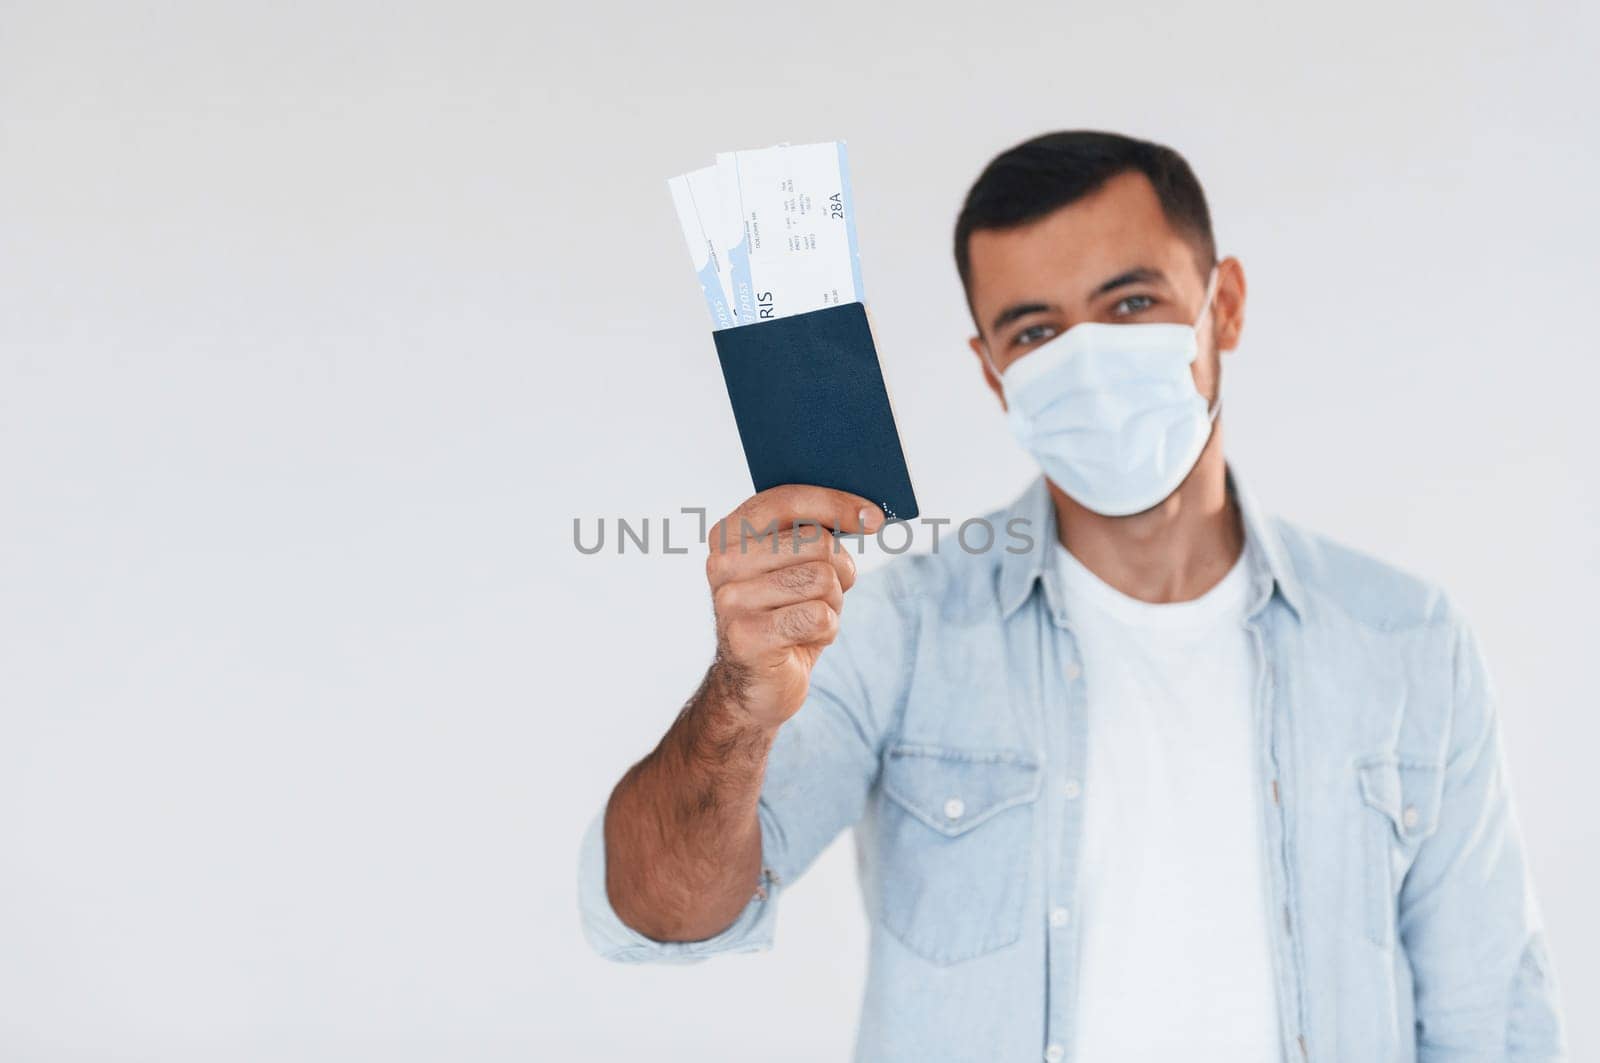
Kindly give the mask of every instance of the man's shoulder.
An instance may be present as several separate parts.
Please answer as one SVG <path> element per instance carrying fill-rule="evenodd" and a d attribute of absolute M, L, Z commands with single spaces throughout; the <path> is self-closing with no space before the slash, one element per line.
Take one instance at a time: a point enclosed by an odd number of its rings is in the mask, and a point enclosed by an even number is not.
<path fill-rule="evenodd" d="M 1374 631 L 1402 631 L 1453 623 L 1453 606 L 1439 585 L 1367 552 L 1279 518 L 1270 518 L 1267 533 L 1275 536 L 1284 558 L 1300 588 L 1308 608 L 1327 618 L 1340 617 Z"/>

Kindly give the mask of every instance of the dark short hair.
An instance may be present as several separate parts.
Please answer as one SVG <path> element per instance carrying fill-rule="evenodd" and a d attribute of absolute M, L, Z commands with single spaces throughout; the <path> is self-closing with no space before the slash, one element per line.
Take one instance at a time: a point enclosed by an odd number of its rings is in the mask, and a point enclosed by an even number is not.
<path fill-rule="evenodd" d="M 1205 194 L 1188 163 L 1179 153 L 1162 145 L 1112 133 L 1092 131 L 1065 131 L 1043 134 L 1009 149 L 992 159 L 968 192 L 955 227 L 954 252 L 963 288 L 970 292 L 970 234 L 980 230 L 1001 230 L 1028 224 L 1094 193 L 1112 178 L 1131 171 L 1143 174 L 1154 188 L 1169 224 L 1192 242 L 1202 273 L 1215 263 L 1215 244 Z"/>

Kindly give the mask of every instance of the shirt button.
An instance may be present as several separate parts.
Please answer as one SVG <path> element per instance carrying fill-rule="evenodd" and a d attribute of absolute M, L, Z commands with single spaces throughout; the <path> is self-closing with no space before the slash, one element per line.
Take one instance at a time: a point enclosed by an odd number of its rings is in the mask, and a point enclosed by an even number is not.
<path fill-rule="evenodd" d="M 946 817 L 952 820 L 958 819 L 964 814 L 965 808 L 964 803 L 959 797 L 952 797 L 945 802 L 943 811 Z"/>
<path fill-rule="evenodd" d="M 1064 1057 L 1064 1048 L 1059 1044 L 1052 1044 L 1048 1046 L 1044 1053 L 1044 1059 L 1049 1063 L 1059 1063 Z"/>
<path fill-rule="evenodd" d="M 1063 794 L 1069 800 L 1076 800 L 1081 794 L 1081 786 L 1077 779 L 1068 779 L 1063 786 Z"/>
<path fill-rule="evenodd" d="M 1081 674 L 1081 668 L 1075 661 L 1067 667 L 1067 676 L 1069 680 L 1077 680 Z"/>
<path fill-rule="evenodd" d="M 1064 907 L 1057 907 L 1052 910 L 1049 915 L 1049 919 L 1051 926 L 1058 928 L 1065 926 L 1069 921 L 1069 911 Z"/>
<path fill-rule="evenodd" d="M 1409 830 L 1416 827 L 1420 818 L 1418 811 L 1414 806 L 1409 806 L 1404 809 L 1402 816 L 1403 825 Z"/>

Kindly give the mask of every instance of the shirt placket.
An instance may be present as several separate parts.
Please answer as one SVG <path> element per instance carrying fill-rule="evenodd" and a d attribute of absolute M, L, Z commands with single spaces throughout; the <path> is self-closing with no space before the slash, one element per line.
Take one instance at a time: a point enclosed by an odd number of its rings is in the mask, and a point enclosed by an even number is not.
<path fill-rule="evenodd" d="M 1084 801 L 1093 796 L 1084 792 L 1087 725 L 1083 667 L 1076 638 L 1062 608 L 1047 606 L 1049 629 L 1044 643 L 1049 649 L 1042 664 L 1041 687 L 1045 734 L 1049 749 L 1045 795 L 1047 834 L 1043 932 L 1046 938 L 1046 1025 L 1042 1057 L 1046 1063 L 1062 1063 L 1073 1055 L 1081 936 L 1077 907 Z"/>
<path fill-rule="evenodd" d="M 1264 860 L 1270 904 L 1269 921 L 1275 945 L 1274 962 L 1277 978 L 1279 1014 L 1286 1059 L 1309 1063 L 1309 1052 L 1305 1033 L 1301 950 L 1293 898 L 1286 805 L 1290 797 L 1284 753 L 1285 716 L 1287 707 L 1271 655 L 1267 616 L 1270 599 L 1255 607 L 1247 621 L 1257 669 L 1255 695 L 1259 776 L 1265 791 L 1263 825 Z M 1270 584 L 1263 595 L 1270 595 Z"/>

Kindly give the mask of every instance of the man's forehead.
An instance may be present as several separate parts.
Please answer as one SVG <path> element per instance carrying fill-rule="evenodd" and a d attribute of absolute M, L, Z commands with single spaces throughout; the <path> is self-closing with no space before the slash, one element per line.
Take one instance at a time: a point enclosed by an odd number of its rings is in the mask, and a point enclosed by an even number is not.
<path fill-rule="evenodd" d="M 1169 222 L 1152 185 L 1144 175 L 1136 172 L 1115 176 L 1094 193 L 1023 226 L 1000 230 L 978 230 L 971 234 L 968 249 L 973 302 L 983 302 L 988 290 L 1012 290 L 1019 283 L 1097 276 L 1109 270 L 1115 272 L 1133 261 L 1165 265 L 1187 253 L 1187 243 Z"/>

